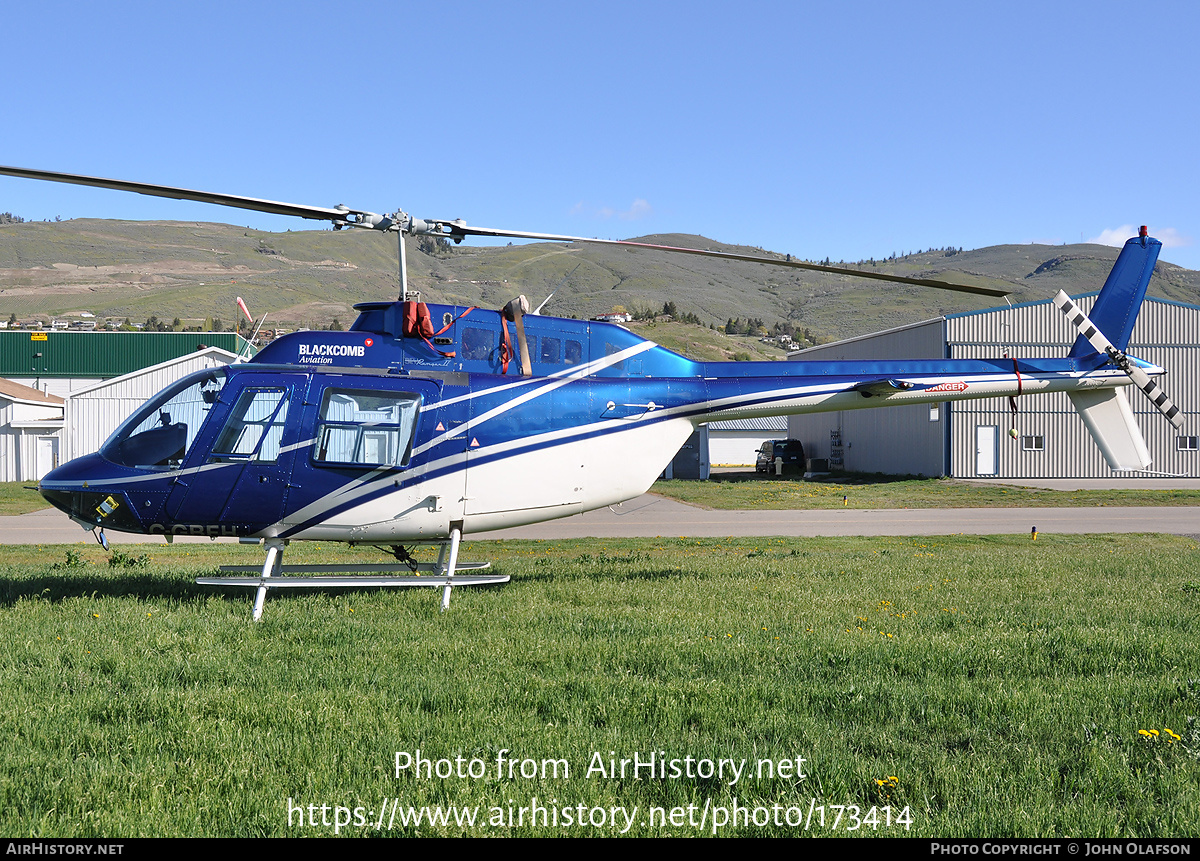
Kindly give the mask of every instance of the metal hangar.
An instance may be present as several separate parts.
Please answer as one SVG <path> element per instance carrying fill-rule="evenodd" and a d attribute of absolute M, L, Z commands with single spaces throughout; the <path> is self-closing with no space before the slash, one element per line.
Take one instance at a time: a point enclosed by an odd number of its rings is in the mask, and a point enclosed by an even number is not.
<path fill-rule="evenodd" d="M 831 468 L 857 472 L 932 476 L 1022 478 L 1099 478 L 1113 475 L 1064 393 L 1019 396 L 1015 417 L 1005 398 L 791 416 L 788 436 L 802 441 L 810 458 L 829 459 Z M 1048 300 L 944 317 L 812 348 L 788 355 L 791 361 L 867 360 L 889 358 L 964 359 L 1066 354 L 1075 339 L 1075 331 Z M 1126 393 L 1154 461 L 1150 469 L 1157 473 L 1200 476 L 1200 307 L 1148 297 L 1142 306 L 1129 346 L 1129 353 L 1168 369 L 1162 386 L 1184 411 L 1185 425 L 1180 432 L 1164 421 L 1139 392 L 1129 388 Z M 1074 298 L 1083 310 L 1089 311 L 1097 293 Z"/>

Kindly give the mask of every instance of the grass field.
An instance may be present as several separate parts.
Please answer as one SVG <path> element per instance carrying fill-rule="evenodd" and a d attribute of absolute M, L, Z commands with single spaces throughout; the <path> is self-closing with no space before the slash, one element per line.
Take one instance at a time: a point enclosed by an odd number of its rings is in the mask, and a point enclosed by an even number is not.
<path fill-rule="evenodd" d="M 8 547 L 0 571 L 0 832 L 9 836 L 292 835 L 341 835 L 445 835 L 613 835 L 676 835 L 777 836 L 798 834 L 944 836 L 1195 836 L 1200 833 L 1200 621 L 1200 545 L 1170 535 L 937 538 L 476 542 L 463 555 L 490 558 L 515 580 L 503 588 L 457 591 L 445 616 L 431 590 L 293 593 L 269 599 L 262 623 L 249 622 L 249 592 L 195 587 L 193 577 L 222 563 L 259 561 L 261 550 L 233 545 L 148 546 L 110 559 L 98 548 Z M 287 561 L 381 561 L 379 553 L 325 545 L 292 545 Z M 439 805 L 450 822 L 401 825 L 406 810 Z M 665 775 L 619 771 L 635 755 L 669 761 Z M 419 757 L 429 773 L 395 768 Z"/>
<path fill-rule="evenodd" d="M 1061 491 L 1015 486 L 1003 486 L 940 478 L 899 478 L 894 476 L 849 474 L 821 476 L 808 480 L 797 478 L 756 476 L 752 469 L 744 472 L 713 473 L 708 481 L 673 480 L 655 482 L 653 492 L 690 504 L 712 509 L 757 510 L 826 509 L 848 507 L 863 509 L 1133 506 L 1200 506 L 1200 490 L 1174 489 L 1112 489 Z"/>
<path fill-rule="evenodd" d="M 9 516 L 27 513 L 50 507 L 48 502 L 36 492 L 37 482 L 32 481 L 26 482 L 0 482 L 0 516 Z"/>

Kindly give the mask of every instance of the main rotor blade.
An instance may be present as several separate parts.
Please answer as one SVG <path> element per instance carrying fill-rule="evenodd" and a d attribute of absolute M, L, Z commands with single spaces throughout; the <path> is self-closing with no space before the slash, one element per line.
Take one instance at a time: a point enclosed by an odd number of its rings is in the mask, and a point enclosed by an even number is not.
<path fill-rule="evenodd" d="M 124 191 L 172 199 L 188 200 L 314 220 L 330 221 L 337 227 L 353 226 L 387 230 L 401 229 L 412 234 L 448 237 L 457 241 L 469 236 L 575 242 L 641 248 L 845 275 L 994 297 L 1005 297 L 1011 291 L 934 279 L 916 278 L 794 260 L 620 240 L 609 240 L 553 234 L 471 227 L 460 221 L 425 221 L 410 219 L 401 211 L 389 216 L 343 207 L 320 207 L 138 182 L 0 165 L 0 175 L 81 185 Z"/>
<path fill-rule="evenodd" d="M 1158 384 L 1140 367 L 1131 361 L 1124 352 L 1118 350 L 1064 291 L 1060 290 L 1052 302 L 1066 315 L 1071 323 L 1098 352 L 1108 355 L 1148 397 L 1155 408 L 1177 429 L 1182 429 L 1184 421 L 1180 408 L 1173 403 Z"/>
<path fill-rule="evenodd" d="M 331 221 L 340 226 L 355 224 L 355 216 L 370 216 L 374 213 L 343 208 L 318 207 L 259 199 L 243 196 L 194 190 L 137 182 L 6 166 L 0 166 L 0 174 L 22 178 L 52 181 L 104 188 L 172 199 L 196 201 L 300 218 Z"/>
<path fill-rule="evenodd" d="M 1011 291 L 934 279 L 918 278 L 861 270 L 848 267 L 829 266 L 790 259 L 783 259 L 727 252 L 655 244 L 624 240 L 613 240 L 472 227 L 457 222 L 443 221 L 434 223 L 443 227 L 445 235 L 458 240 L 466 236 L 480 236 L 496 238 L 518 238 L 547 241 L 581 242 L 604 245 L 641 248 L 747 262 L 751 262 L 914 285 L 994 297 L 1006 297 Z"/>

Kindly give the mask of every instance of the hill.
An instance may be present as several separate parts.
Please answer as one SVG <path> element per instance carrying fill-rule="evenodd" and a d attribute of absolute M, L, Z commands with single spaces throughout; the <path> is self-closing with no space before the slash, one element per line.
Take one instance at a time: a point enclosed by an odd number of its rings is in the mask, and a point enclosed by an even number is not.
<path fill-rule="evenodd" d="M 0 318 L 76 317 L 85 311 L 103 317 L 202 320 L 210 316 L 233 320 L 235 296 L 243 296 L 252 310 L 283 326 L 327 326 L 335 317 L 346 325 L 354 318 L 353 303 L 397 296 L 396 237 L 356 230 L 269 233 L 223 224 L 195 222 L 138 222 L 80 219 L 0 225 Z M 657 310 L 672 301 L 682 314 L 696 315 L 706 331 L 731 319 L 760 318 L 768 328 L 785 320 L 825 342 L 946 314 L 992 307 L 994 299 L 753 264 L 575 243 L 439 247 L 409 239 L 410 284 L 428 300 L 497 307 L 523 292 L 536 307 L 553 291 L 546 313 L 586 318 L 619 307 Z M 884 261 L 860 262 L 861 267 L 896 274 L 946 278 L 1010 289 L 1013 303 L 1050 298 L 1060 287 L 1073 294 L 1100 289 L 1118 249 L 1093 245 L 1007 245 L 960 252 L 933 250 Z M 1150 286 L 1150 295 L 1200 305 L 1200 273 L 1160 262 Z M 770 253 L 695 236 L 670 234 L 639 237 L 640 241 L 750 253 Z M 691 333 L 674 336 L 683 343 L 711 340 L 688 326 Z M 674 329 L 665 326 L 650 336 L 667 341 Z M 735 347 L 725 344 L 711 347 L 726 356 Z"/>

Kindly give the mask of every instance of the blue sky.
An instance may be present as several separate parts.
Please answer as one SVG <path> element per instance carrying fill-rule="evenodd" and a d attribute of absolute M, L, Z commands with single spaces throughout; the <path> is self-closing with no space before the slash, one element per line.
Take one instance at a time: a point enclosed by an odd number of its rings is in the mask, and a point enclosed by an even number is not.
<path fill-rule="evenodd" d="M 931 247 L 1122 239 L 1144 222 L 1166 244 L 1162 259 L 1200 270 L 1197 135 L 1200 76 L 1194 51 L 1200 7 L 1182 2 L 721 4 L 717 3 L 238 3 L 47 2 L 6 7 L 0 38 L 6 73 L 0 99 L 4 131 L 0 163 L 176 185 L 323 206 L 339 204 L 381 212 L 402 208 L 419 217 L 458 218 L 480 226 L 618 238 L 681 231 L 816 258 L 852 260 Z M 31 219 L 89 217 L 226 221 L 282 231 L 315 223 L 90 189 L 0 178 L 0 208 Z"/>

